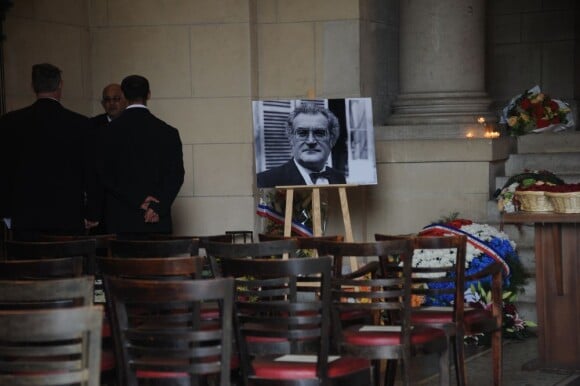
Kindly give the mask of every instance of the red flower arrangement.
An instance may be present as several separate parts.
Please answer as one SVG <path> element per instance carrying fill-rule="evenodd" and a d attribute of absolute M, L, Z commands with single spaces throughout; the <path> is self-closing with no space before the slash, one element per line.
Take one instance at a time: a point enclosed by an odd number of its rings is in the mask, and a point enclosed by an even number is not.
<path fill-rule="evenodd" d="M 535 86 L 518 96 L 514 97 L 504 109 L 502 118 L 500 122 L 507 125 L 507 129 L 509 134 L 514 136 L 526 134 L 532 132 L 539 132 L 551 129 L 557 131 L 565 129 L 573 126 L 573 120 L 570 108 L 562 101 L 550 98 L 547 94 L 542 93 L 539 86 Z"/>
<path fill-rule="evenodd" d="M 572 184 L 551 185 L 547 184 L 537 185 L 533 185 L 526 187 L 519 188 L 516 190 L 527 191 L 543 191 L 557 193 L 561 193 L 580 192 L 580 183 L 576 183 Z"/>

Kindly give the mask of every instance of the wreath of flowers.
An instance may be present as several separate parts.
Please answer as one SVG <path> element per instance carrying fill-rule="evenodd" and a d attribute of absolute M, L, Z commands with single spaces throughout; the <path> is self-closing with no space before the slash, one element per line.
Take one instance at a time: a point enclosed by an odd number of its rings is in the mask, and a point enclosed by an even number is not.
<path fill-rule="evenodd" d="M 572 127 L 574 124 L 570 107 L 565 103 L 560 100 L 552 99 L 549 95 L 542 93 L 539 86 L 534 87 L 511 99 L 508 105 L 504 108 L 500 123 L 507 125 L 507 130 L 510 135 L 515 136 L 523 135 L 533 132 L 541 132 L 547 130 L 560 131 Z"/>
<path fill-rule="evenodd" d="M 521 265 L 516 250 L 516 245 L 506 234 L 487 224 L 480 224 L 464 219 L 456 219 L 448 222 L 431 224 L 423 228 L 419 235 L 424 236 L 446 236 L 460 234 L 467 236 L 466 259 L 466 276 L 478 273 L 495 262 L 499 262 L 503 267 L 504 286 L 509 288 L 515 265 Z M 453 265 L 455 260 L 455 250 L 415 250 L 413 257 L 413 265 L 417 267 L 437 267 Z M 453 299 L 453 294 L 445 294 L 425 299 L 425 305 L 434 305 L 441 306 L 450 305 Z M 431 288 L 450 288 L 454 287 L 453 280 L 448 282 L 437 282 L 429 284 Z M 477 281 L 466 281 L 466 288 L 480 283 L 488 287 L 492 279 L 487 277 Z"/>
<path fill-rule="evenodd" d="M 462 234 L 467 236 L 468 241 L 466 249 L 466 276 L 480 272 L 491 264 L 498 262 L 503 266 L 504 291 L 503 296 L 503 329 L 505 337 L 521 339 L 529 335 L 529 327 L 535 326 L 534 322 L 525 321 L 521 318 L 514 303 L 525 282 L 524 270 L 516 250 L 516 243 L 509 239 L 507 234 L 488 224 L 475 223 L 470 220 L 453 218 L 426 226 L 419 234 L 423 236 L 447 236 L 457 234 Z M 491 295 L 491 278 L 487 277 L 480 280 L 466 280 L 465 298 L 466 306 L 488 309 L 492 306 Z M 419 267 L 434 267 L 454 264 L 455 258 L 455 250 L 415 250 L 413 257 L 413 265 Z M 446 294 L 436 296 L 414 299 L 414 306 L 450 306 L 453 301 L 453 295 Z M 488 344 L 489 337 L 484 335 L 467 337 L 467 340 L 478 344 Z M 447 281 L 430 283 L 430 288 L 453 288 L 454 284 L 451 280 Z"/>

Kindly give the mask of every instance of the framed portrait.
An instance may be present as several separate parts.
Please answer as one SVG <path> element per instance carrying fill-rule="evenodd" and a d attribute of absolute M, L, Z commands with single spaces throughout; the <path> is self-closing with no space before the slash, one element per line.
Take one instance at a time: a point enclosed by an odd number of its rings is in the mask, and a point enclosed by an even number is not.
<path fill-rule="evenodd" d="M 371 98 L 345 98 L 343 99 L 306 99 L 253 101 L 253 109 L 256 174 L 258 188 L 267 188 L 279 186 L 338 184 L 372 185 L 377 183 Z"/>

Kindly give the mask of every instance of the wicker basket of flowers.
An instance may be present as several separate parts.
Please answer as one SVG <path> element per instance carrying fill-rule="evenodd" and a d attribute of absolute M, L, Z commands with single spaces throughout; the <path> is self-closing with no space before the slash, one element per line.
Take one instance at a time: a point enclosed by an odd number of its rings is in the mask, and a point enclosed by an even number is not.
<path fill-rule="evenodd" d="M 539 212 L 550 212 L 554 211 L 554 208 L 552 202 L 543 190 L 517 190 L 515 193 L 516 197 L 520 204 L 520 210 L 524 211 Z"/>
<path fill-rule="evenodd" d="M 575 184 L 567 184 L 549 187 L 546 191 L 546 195 L 551 202 L 555 212 L 560 213 L 580 213 L 580 182 Z"/>

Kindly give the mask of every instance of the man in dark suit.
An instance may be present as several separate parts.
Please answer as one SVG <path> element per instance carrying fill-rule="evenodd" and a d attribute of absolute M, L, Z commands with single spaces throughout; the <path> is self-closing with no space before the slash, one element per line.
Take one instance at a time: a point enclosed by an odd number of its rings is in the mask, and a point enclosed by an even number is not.
<path fill-rule="evenodd" d="M 116 83 L 111 83 L 102 89 L 102 95 L 101 104 L 105 112 L 91 118 L 91 121 L 95 129 L 91 134 L 93 138 L 93 143 L 97 142 L 99 131 L 106 127 L 113 120 L 120 116 L 121 114 L 127 106 L 127 102 L 125 98 L 120 85 Z M 100 221 L 98 226 L 91 229 L 89 234 L 105 234 L 107 228 L 104 213 L 99 213 Z M 104 192 L 101 184 L 99 194 L 100 201 L 104 200 Z M 92 155 L 94 159 L 97 155 Z"/>
<path fill-rule="evenodd" d="M 43 63 L 32 66 L 32 85 L 37 99 L 35 103 L 22 109 L 10 112 L 0 118 L 0 131 L 2 146 L 3 183 L 0 214 L 11 219 L 14 238 L 22 240 L 36 240 L 44 233 L 82 234 L 85 228 L 96 225 L 98 218 L 98 203 L 94 200 L 95 182 L 89 173 L 91 160 L 87 157 L 91 144 L 87 141 L 90 124 L 89 118 L 64 108 L 60 103 L 62 88 L 61 70 L 54 65 Z"/>
<path fill-rule="evenodd" d="M 140 75 L 130 75 L 123 80 L 121 86 L 129 106 L 102 131 L 103 135 L 98 154 L 98 171 L 106 191 L 105 206 L 105 217 L 107 221 L 107 232 L 116 234 L 121 238 L 146 238 L 149 233 L 172 233 L 171 206 L 183 182 L 184 172 L 181 140 L 177 130 L 154 116 L 146 105 L 150 96 L 149 81 Z"/>
<path fill-rule="evenodd" d="M 97 128 L 101 128 L 105 126 L 110 122 L 121 114 L 127 106 L 127 102 L 125 98 L 120 85 L 115 83 L 113 83 L 106 86 L 103 90 L 101 104 L 105 112 L 96 116 L 91 119 Z"/>
<path fill-rule="evenodd" d="M 309 103 L 303 103 L 291 112 L 286 122 L 286 134 L 292 147 L 293 158 L 284 164 L 257 174 L 257 188 L 265 188 L 279 186 L 304 185 L 345 184 L 346 180 L 343 173 L 326 165 L 327 160 L 339 136 L 339 123 L 337 117 L 328 109 Z"/>

